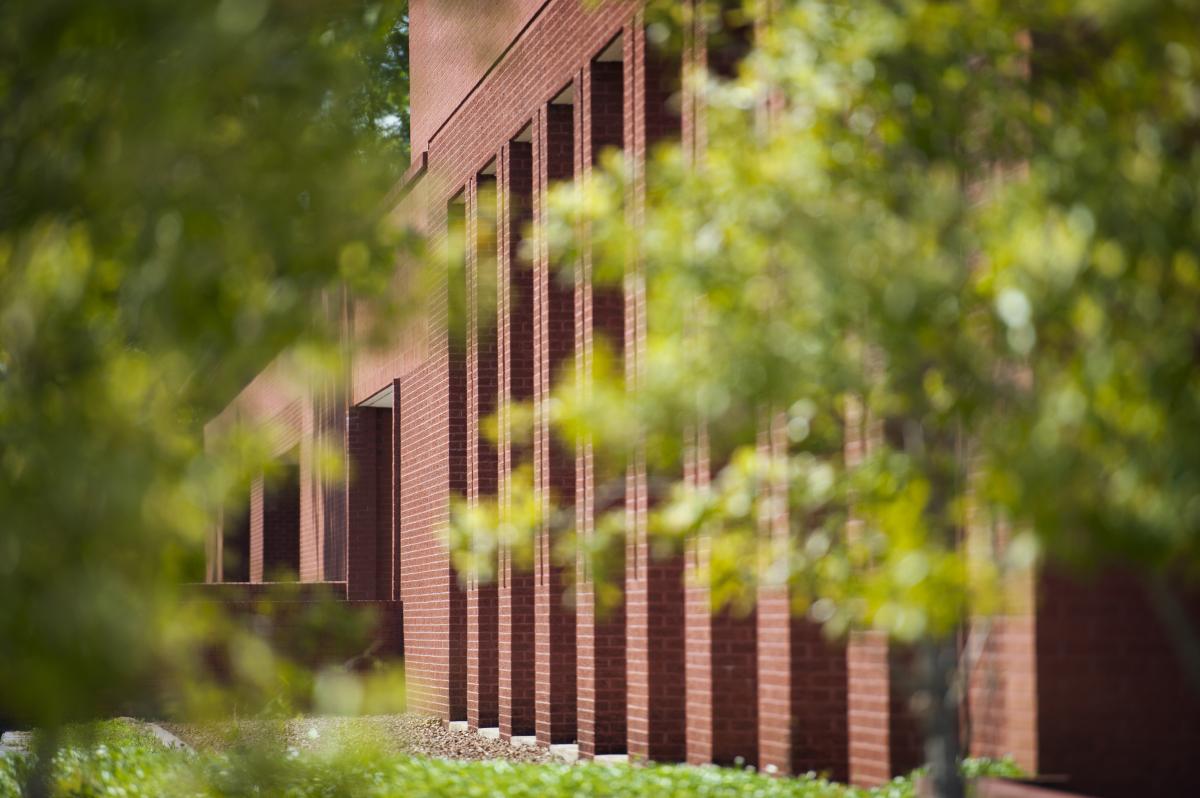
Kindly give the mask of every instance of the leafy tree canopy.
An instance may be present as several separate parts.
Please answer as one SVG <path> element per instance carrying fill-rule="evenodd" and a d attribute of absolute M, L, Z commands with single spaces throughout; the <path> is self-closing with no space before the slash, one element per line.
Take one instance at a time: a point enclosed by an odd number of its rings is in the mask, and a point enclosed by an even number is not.
<path fill-rule="evenodd" d="M 259 438 L 224 457 L 204 456 L 199 427 L 278 351 L 295 344 L 297 361 L 323 374 L 335 363 L 317 301 L 338 280 L 365 291 L 390 272 L 393 242 L 375 230 L 378 205 L 404 158 L 404 119 L 406 95 L 404 4 L 341 0 L 323 3 L 247 0 L 204 2 L 51 0 L 0 6 L 0 508 L 0 649 L 0 713 L 23 722 L 49 724 L 111 710 L 194 659 L 197 628 L 174 600 L 179 583 L 197 578 L 201 536 L 229 489 L 263 466 Z"/>

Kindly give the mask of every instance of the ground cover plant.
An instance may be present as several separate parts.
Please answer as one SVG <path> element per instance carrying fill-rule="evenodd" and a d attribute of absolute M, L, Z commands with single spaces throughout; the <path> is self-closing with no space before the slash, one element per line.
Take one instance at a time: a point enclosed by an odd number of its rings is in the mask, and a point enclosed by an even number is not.
<path fill-rule="evenodd" d="M 904 798 L 915 795 L 913 777 L 898 778 L 881 787 L 864 791 L 809 774 L 798 778 L 777 778 L 745 769 L 659 765 L 654 766 L 523 764 L 501 761 L 464 762 L 391 754 L 357 737 L 355 745 L 314 751 L 260 747 L 194 753 L 167 749 L 148 739 L 133 739 L 124 731 L 114 739 L 101 734 L 94 746 L 65 746 L 56 755 L 50 795 L 89 798 L 96 796 L 211 796 L 284 795 L 294 798 L 349 796 L 508 796 L 515 798 L 526 796 L 758 796 L 762 798 Z M 11 757 L 0 759 L 0 798 L 22 796 L 20 787 L 33 758 Z M 962 765 L 966 775 L 1018 776 L 1019 770 L 1008 761 L 969 760 Z"/>

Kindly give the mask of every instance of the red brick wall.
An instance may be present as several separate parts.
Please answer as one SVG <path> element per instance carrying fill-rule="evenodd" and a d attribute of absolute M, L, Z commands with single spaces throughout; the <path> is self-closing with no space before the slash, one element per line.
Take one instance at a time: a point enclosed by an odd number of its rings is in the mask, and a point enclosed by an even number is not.
<path fill-rule="evenodd" d="M 407 456 L 403 458 L 401 503 L 404 528 L 401 555 L 406 612 L 414 633 L 408 636 L 410 682 L 415 693 L 428 695 L 418 704 L 443 717 L 460 701 L 465 718 L 465 596 L 453 581 L 439 532 L 447 527 L 450 469 L 447 459 L 449 436 L 447 412 L 438 410 L 449 406 L 450 352 L 444 332 L 446 320 L 444 300 L 435 298 L 427 309 L 426 334 L 420 342 L 424 360 L 405 376 L 402 430 Z M 620 28 L 634 4 L 630 2 L 611 3 L 595 8 L 569 2 L 550 2 L 525 30 L 520 39 L 447 121 L 429 144 L 425 195 L 429 208 L 441 207 L 531 120 L 536 108 L 558 93 L 579 67 L 604 46 Z M 410 582 L 421 597 L 417 606 L 409 604 Z M 438 679 L 454 670 L 449 686 Z M 420 19 L 420 12 L 414 12 L 414 31 Z"/>
<path fill-rule="evenodd" d="M 1040 772 L 1037 724 L 1037 660 L 1034 590 L 1035 578 L 1032 573 L 1014 579 L 1008 590 L 1011 606 L 1009 615 L 975 619 L 971 624 L 965 643 L 968 695 L 964 727 L 970 752 L 974 755 L 991 757 L 1012 756 L 1023 769 L 1031 773 Z"/>
<path fill-rule="evenodd" d="M 483 4 L 473 0 L 410 0 L 411 140 L 413 153 L 424 151 L 434 134 L 467 96 L 509 44 L 544 4 L 544 0 L 496 0 Z"/>
<path fill-rule="evenodd" d="M 572 508 L 574 489 L 574 460 L 552 435 L 549 414 L 549 399 L 564 360 L 572 354 L 574 331 L 574 293 L 565 283 L 557 256 L 550 252 L 544 235 L 536 235 L 538 246 L 534 267 L 534 397 L 535 427 L 534 476 L 545 519 L 535 541 L 535 622 L 536 730 L 539 744 L 574 742 L 576 735 L 575 613 L 567 604 L 565 568 L 553 558 L 561 530 L 552 518 L 552 513 Z M 572 105 L 544 105 L 535 117 L 533 151 L 537 185 L 534 196 L 534 229 L 544 224 L 545 195 L 552 184 L 573 179 L 574 155 L 574 122 Z"/>
<path fill-rule="evenodd" d="M 851 783 L 862 786 L 876 786 L 899 774 L 905 773 L 920 764 L 919 739 L 915 724 L 907 710 L 903 681 L 895 651 L 883 634 L 876 632 L 860 632 L 851 635 L 847 649 L 848 770 Z"/>
<path fill-rule="evenodd" d="M 249 581 L 259 583 L 264 581 L 264 496 L 265 492 L 264 481 L 261 475 L 252 481 L 249 498 L 250 520 L 249 563 Z"/>
<path fill-rule="evenodd" d="M 847 667 L 846 648 L 842 643 L 827 640 L 820 627 L 803 617 L 792 617 L 789 622 L 792 733 L 790 741 L 791 771 L 797 773 L 809 770 L 828 771 L 834 779 L 845 780 L 849 777 L 847 719 Z"/>
<path fill-rule="evenodd" d="M 499 384 L 500 442 L 498 480 L 502 513 L 507 513 L 513 471 L 530 461 L 529 446 L 512 440 L 511 404 L 531 400 L 534 388 L 533 325 L 533 270 L 521 253 L 524 228 L 532 218 L 533 166 L 531 143 L 510 141 L 501 149 L 498 165 L 501 190 L 498 293 L 499 307 Z M 528 563 L 515 562 L 511 550 L 502 544 L 499 553 L 499 725 L 503 738 L 532 735 L 535 731 L 534 644 L 534 575 Z"/>
<path fill-rule="evenodd" d="M 849 778 L 847 720 L 848 716 L 847 696 L 848 690 L 847 655 L 845 645 L 826 640 L 819 625 L 794 614 L 787 562 L 788 546 L 795 544 L 785 502 L 787 484 L 782 482 L 769 487 L 778 509 L 762 518 L 763 545 L 768 547 L 768 557 L 757 597 L 759 767 L 783 773 L 828 772 L 833 778 L 844 781 Z M 760 456 L 783 456 L 787 446 L 785 419 L 779 414 L 764 422 L 759 439 Z"/>
<path fill-rule="evenodd" d="M 1038 585 L 1037 646 L 1037 710 L 1040 771 L 1049 774 L 1069 774 L 1070 790 L 1103 798 L 1135 795 L 1146 798 L 1200 794 L 1200 772 L 1195 763 L 1200 748 L 1200 696 L 1187 684 L 1178 658 L 1140 583 L 1128 576 L 1114 572 L 1092 580 L 1070 580 L 1055 572 L 1046 572 Z M 1181 597 L 1194 628 L 1200 627 L 1200 594 Z"/>
<path fill-rule="evenodd" d="M 702 529 L 689 544 L 686 562 L 686 618 L 687 760 L 694 764 L 713 762 L 720 764 L 757 763 L 759 759 L 757 608 L 714 608 L 710 579 L 711 532 Z M 680 129 L 683 150 L 693 168 L 703 164 L 702 99 L 690 86 L 682 86 L 678 100 L 665 100 L 682 108 Z M 712 480 L 707 426 L 701 422 L 685 433 L 685 483 L 695 490 L 707 490 Z M 692 25 L 685 30 L 681 69 L 690 76 L 703 67 L 708 57 L 703 35 Z M 671 92 L 673 86 L 660 84 L 659 93 Z M 674 65 L 668 65 L 663 77 L 670 75 Z"/>
<path fill-rule="evenodd" d="M 393 398 L 391 433 L 391 499 L 390 503 L 392 564 L 389 591 L 390 598 L 395 601 L 402 601 L 402 575 L 401 544 L 404 525 L 401 514 L 403 485 L 401 479 L 401 465 L 404 454 L 403 426 L 400 413 L 401 409 L 402 382 L 399 377 L 392 380 Z"/>
<path fill-rule="evenodd" d="M 495 179 L 493 175 L 479 174 L 468 187 L 468 328 L 467 369 L 468 501 L 475 507 L 481 499 L 494 502 L 497 488 L 497 461 L 495 448 L 482 430 L 482 422 L 495 412 L 497 401 L 497 357 L 496 316 L 497 300 L 493 290 L 497 269 L 497 243 L 494 230 L 496 213 Z M 467 719 L 472 728 L 498 726 L 498 600 L 493 561 L 483 564 L 487 574 L 469 574 L 467 596 Z"/>
<path fill-rule="evenodd" d="M 793 754 L 793 724 L 798 724 L 799 718 L 794 717 L 791 657 L 791 616 L 790 597 L 786 585 L 765 585 L 759 588 L 757 599 L 758 645 L 758 713 L 759 769 L 783 773 L 803 771 Z"/>
<path fill-rule="evenodd" d="M 205 424 L 205 447 L 217 446 L 224 435 L 238 424 L 253 424 L 269 431 L 273 456 L 299 464 L 299 577 L 311 581 L 321 578 L 322 537 L 326 531 L 321 519 L 323 486 L 312 469 L 314 422 L 312 398 L 298 390 L 296 381 L 289 378 L 289 363 L 286 354 L 269 365 L 244 388 L 219 415 Z M 258 491 L 252 500 L 249 540 L 246 547 L 248 561 L 241 575 L 260 581 L 264 578 L 263 555 L 263 484 L 244 486 L 247 493 Z M 224 543 L 220 525 L 213 525 L 214 539 L 207 547 L 213 556 L 205 578 L 216 580 L 223 578 L 217 565 L 222 560 Z M 235 573 L 225 579 L 242 578 Z"/>
<path fill-rule="evenodd" d="M 577 698 L 577 734 L 582 758 L 626 751 L 625 607 L 623 601 L 614 606 L 598 607 L 593 564 L 581 552 L 576 574 Z M 620 61 L 592 61 L 580 74 L 577 106 L 576 170 L 586 184 L 604 149 L 623 146 L 623 68 Z M 589 391 L 597 338 L 612 355 L 620 359 L 624 343 L 624 298 L 621 286 L 592 284 L 590 253 L 584 252 L 575 281 L 575 364 L 582 381 L 577 390 Z M 596 466 L 590 442 L 582 441 L 576 450 L 576 532 L 585 542 L 594 534 L 596 514 L 621 510 L 624 503 L 623 480 L 602 472 L 599 477 L 604 495 L 598 497 Z M 606 579 L 623 581 L 624 559 Z"/>
<path fill-rule="evenodd" d="M 689 544 L 686 561 L 686 643 L 687 759 L 689 763 L 754 764 L 758 763 L 758 649 L 756 609 L 748 612 L 741 608 L 714 608 L 710 579 L 711 533 L 702 529 Z M 711 480 L 708 440 L 704 425 L 685 437 L 689 444 L 685 451 L 685 482 L 693 490 L 707 490 Z"/>
<path fill-rule="evenodd" d="M 448 719 L 465 717 L 465 605 L 450 559 L 445 534 L 448 522 L 451 491 L 465 491 L 465 384 L 461 349 L 452 357 L 447 325 L 445 290 L 431 297 L 426 319 L 426 360 L 403 378 L 397 402 L 404 450 L 401 460 L 401 591 L 405 604 L 406 675 L 410 705 L 415 710 Z M 445 241 L 445 215 L 434 232 L 436 241 Z M 452 456 L 451 429 L 462 431 L 453 437 L 457 447 Z M 451 391 L 452 381 L 463 388 Z"/>
<path fill-rule="evenodd" d="M 628 747 L 631 758 L 678 762 L 686 756 L 685 711 L 686 707 L 684 633 L 685 623 L 682 555 L 652 558 L 648 537 L 649 496 L 644 454 L 638 453 L 630 467 L 626 489 L 627 530 L 626 575 L 627 692 Z M 659 63 L 648 53 L 643 21 L 639 13 L 623 32 L 624 60 L 624 147 L 633 172 L 626 208 L 632 222 L 638 223 L 644 216 L 647 152 L 657 142 L 680 136 L 680 117 L 668 110 L 669 90 L 678 87 L 679 66 Z M 637 391 L 640 384 L 646 331 L 645 296 L 640 262 L 634 261 L 626 281 L 624 345 L 627 390 Z"/>
<path fill-rule="evenodd" d="M 452 326 L 448 343 L 448 402 L 446 407 L 448 488 L 451 501 L 465 499 L 467 494 L 467 474 L 470 449 L 467 427 L 467 369 L 465 345 L 462 335 L 463 331 L 452 328 L 458 321 L 451 318 Z M 467 640 L 466 596 L 462 580 L 452 560 L 449 564 L 448 627 L 448 711 L 450 720 L 465 720 L 467 716 L 466 698 L 467 684 L 466 648 Z M 450 279 L 465 281 L 465 270 L 450 273 Z M 449 291 L 466 291 L 464 284 L 447 286 Z M 443 526 L 438 531 L 444 538 L 447 527 Z"/>

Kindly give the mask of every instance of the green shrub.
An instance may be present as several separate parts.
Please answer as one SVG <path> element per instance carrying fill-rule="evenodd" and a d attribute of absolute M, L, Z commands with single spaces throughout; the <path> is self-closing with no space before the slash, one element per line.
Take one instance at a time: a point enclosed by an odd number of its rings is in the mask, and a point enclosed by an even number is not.
<path fill-rule="evenodd" d="M 502 761 L 460 762 L 357 751 L 322 753 L 289 751 L 281 755 L 254 748 L 229 754 L 180 752 L 137 743 L 63 749 L 56 758 L 53 795 L 86 798 L 104 796 L 155 797 L 271 795 L 292 798 L 382 797 L 387 796 L 464 798 L 502 796 L 509 798 L 653 796 L 755 796 L 759 798 L 910 798 L 914 795 L 911 777 L 899 778 L 875 790 L 854 789 L 810 774 L 796 778 L 773 778 L 750 770 L 672 765 L 633 767 L 614 765 L 550 765 L 518 764 Z M 29 760 L 10 758 L 0 761 L 0 796 L 16 798 Z M 1018 775 L 1015 766 L 1006 761 L 971 760 L 963 764 L 968 775 Z"/>

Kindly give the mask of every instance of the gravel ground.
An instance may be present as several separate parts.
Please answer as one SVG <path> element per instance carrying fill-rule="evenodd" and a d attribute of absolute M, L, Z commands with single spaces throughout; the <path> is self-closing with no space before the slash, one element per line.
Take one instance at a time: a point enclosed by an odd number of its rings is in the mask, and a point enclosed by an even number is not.
<path fill-rule="evenodd" d="M 27 731 L 8 731 L 0 735 L 0 750 L 7 751 L 24 752 L 30 750 L 32 743 L 32 733 Z"/>
<path fill-rule="evenodd" d="M 309 750 L 340 746 L 373 746 L 389 752 L 461 760 L 503 759 L 518 762 L 550 762 L 557 761 L 547 750 L 533 746 L 514 746 L 499 740 L 486 739 L 473 731 L 451 731 L 439 719 L 409 714 L 398 714 L 349 718 L 327 717 L 306 717 L 277 721 L 246 721 L 217 724 L 159 724 L 196 749 L 225 749 L 243 742 Z"/>

